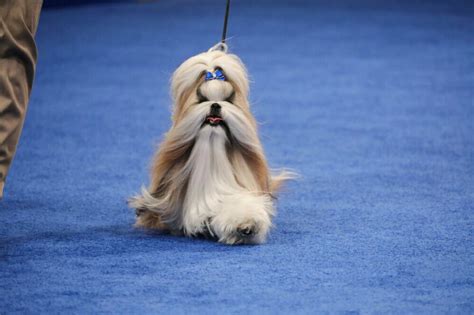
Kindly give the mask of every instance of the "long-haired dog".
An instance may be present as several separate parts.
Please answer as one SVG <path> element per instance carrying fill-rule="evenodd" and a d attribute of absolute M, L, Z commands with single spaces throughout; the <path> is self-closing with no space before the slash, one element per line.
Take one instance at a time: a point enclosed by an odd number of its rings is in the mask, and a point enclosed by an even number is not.
<path fill-rule="evenodd" d="M 142 194 L 131 198 L 129 202 L 130 206 L 136 209 L 136 226 L 167 230 L 174 234 L 212 237 L 221 242 L 229 244 L 260 243 L 264 242 L 272 224 L 272 218 L 275 212 L 273 201 L 275 193 L 284 181 L 293 175 L 285 171 L 275 176 L 271 176 L 257 131 L 257 124 L 250 110 L 248 99 L 249 86 L 246 68 L 237 56 L 226 52 L 228 47 L 220 45 L 223 51 L 215 48 L 186 60 L 173 74 L 171 88 L 174 102 L 171 127 L 155 156 L 151 172 L 151 182 L 148 189 L 142 189 Z"/>

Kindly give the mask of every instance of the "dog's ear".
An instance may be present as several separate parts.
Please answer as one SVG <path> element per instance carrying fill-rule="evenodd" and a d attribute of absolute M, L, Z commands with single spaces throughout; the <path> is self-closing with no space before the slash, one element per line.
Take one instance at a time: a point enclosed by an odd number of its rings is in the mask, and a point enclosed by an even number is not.
<path fill-rule="evenodd" d="M 204 81 L 204 77 L 207 67 L 207 63 L 204 54 L 199 54 L 188 59 L 184 62 L 176 69 L 171 78 L 171 96 L 173 101 L 172 116 L 173 124 L 181 117 L 183 113 L 193 100 L 197 100 L 197 89 Z"/>

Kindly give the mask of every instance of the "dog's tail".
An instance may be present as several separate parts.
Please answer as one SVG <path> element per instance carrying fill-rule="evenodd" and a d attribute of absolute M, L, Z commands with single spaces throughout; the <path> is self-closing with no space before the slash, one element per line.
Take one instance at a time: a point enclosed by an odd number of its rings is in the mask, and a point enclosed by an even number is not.
<path fill-rule="evenodd" d="M 270 190 L 272 195 L 274 195 L 279 191 L 280 191 L 282 187 L 287 181 L 291 180 L 295 180 L 299 178 L 300 178 L 300 176 L 297 172 L 289 170 L 283 169 L 285 170 L 273 171 L 271 176 L 270 185 Z"/>
<path fill-rule="evenodd" d="M 137 195 L 129 198 L 128 202 L 128 206 L 135 209 L 136 217 L 136 221 L 135 226 L 156 229 L 165 229 L 168 227 L 162 221 L 159 209 L 163 208 L 164 204 L 162 200 L 153 197 L 145 187 L 142 187 L 141 195 Z"/>

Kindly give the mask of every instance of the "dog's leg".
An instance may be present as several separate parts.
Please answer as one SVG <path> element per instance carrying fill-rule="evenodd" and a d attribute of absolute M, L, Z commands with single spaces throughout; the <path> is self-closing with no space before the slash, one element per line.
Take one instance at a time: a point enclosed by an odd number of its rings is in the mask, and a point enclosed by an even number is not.
<path fill-rule="evenodd" d="M 211 221 L 211 226 L 212 230 L 216 235 L 220 242 L 228 244 L 256 244 L 264 242 L 271 227 L 271 219 L 273 215 L 273 204 L 270 196 L 266 195 L 257 195 L 249 193 L 238 193 L 240 194 L 231 195 L 224 197 L 220 205 Z"/>

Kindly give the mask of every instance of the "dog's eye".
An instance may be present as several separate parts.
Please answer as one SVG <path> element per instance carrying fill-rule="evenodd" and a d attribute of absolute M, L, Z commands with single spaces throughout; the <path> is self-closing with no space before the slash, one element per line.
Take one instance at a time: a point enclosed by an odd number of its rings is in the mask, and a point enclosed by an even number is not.
<path fill-rule="evenodd" d="M 233 103 L 235 95 L 235 94 L 234 90 L 229 97 L 225 99 L 226 102 Z"/>
<path fill-rule="evenodd" d="M 209 101 L 205 96 L 203 96 L 199 88 L 197 91 L 198 104 L 199 103 L 200 103 L 204 102 Z"/>

